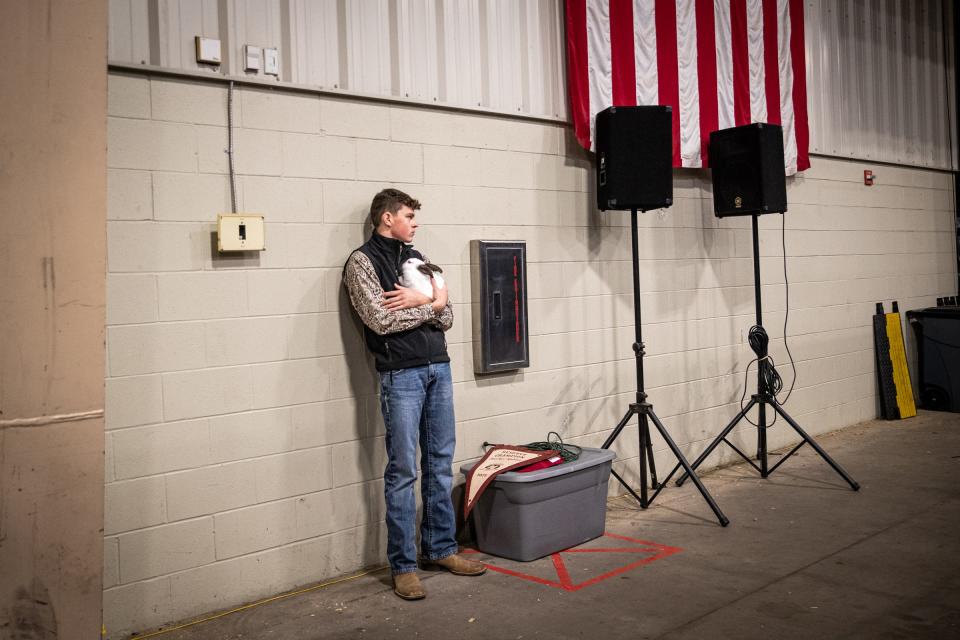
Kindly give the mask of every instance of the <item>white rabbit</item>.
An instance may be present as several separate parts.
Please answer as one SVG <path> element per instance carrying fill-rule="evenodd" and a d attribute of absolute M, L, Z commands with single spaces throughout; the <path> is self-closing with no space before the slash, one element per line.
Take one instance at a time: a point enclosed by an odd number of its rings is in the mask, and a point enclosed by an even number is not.
<path fill-rule="evenodd" d="M 403 263 L 401 267 L 401 284 L 406 287 L 415 289 L 433 300 L 433 286 L 430 279 L 435 279 L 438 287 L 444 287 L 444 281 L 439 272 L 442 271 L 439 267 L 430 263 L 426 263 L 422 260 L 417 258 L 410 258 Z"/>

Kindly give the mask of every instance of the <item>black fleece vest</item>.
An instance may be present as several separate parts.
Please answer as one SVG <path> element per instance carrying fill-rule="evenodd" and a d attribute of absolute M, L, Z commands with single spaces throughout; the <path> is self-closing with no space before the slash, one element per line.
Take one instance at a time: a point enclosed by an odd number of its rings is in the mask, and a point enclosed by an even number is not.
<path fill-rule="evenodd" d="M 375 359 L 377 371 L 389 371 L 449 361 L 444 333 L 440 327 L 432 323 L 424 323 L 409 330 L 383 335 L 379 335 L 364 325 L 365 342 Z M 400 280 L 400 265 L 409 258 L 423 259 L 422 254 L 398 240 L 386 237 L 374 232 L 369 240 L 357 250 L 370 258 L 384 291 L 392 291 Z"/>

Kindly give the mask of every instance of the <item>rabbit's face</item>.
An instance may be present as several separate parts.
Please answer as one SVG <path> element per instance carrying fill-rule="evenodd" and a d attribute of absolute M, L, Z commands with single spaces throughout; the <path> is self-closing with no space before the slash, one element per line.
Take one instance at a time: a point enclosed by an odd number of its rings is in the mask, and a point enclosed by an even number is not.
<path fill-rule="evenodd" d="M 418 272 L 418 267 L 424 264 L 424 261 L 418 258 L 410 258 L 401 264 L 401 270 L 403 274 L 412 274 Z"/>

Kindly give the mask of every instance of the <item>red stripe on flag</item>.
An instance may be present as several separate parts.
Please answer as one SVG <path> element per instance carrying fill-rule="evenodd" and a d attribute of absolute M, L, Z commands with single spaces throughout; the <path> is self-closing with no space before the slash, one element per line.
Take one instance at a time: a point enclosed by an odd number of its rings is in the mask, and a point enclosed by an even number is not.
<path fill-rule="evenodd" d="M 633 106 L 637 105 L 636 94 L 636 77 L 634 51 L 633 12 L 632 2 L 628 0 L 609 0 L 609 14 L 611 49 L 612 81 L 612 92 L 613 106 Z"/>
<path fill-rule="evenodd" d="M 738 126 L 751 123 L 751 112 L 749 82 L 749 59 L 747 27 L 747 15 L 746 0 L 731 0 L 730 4 L 732 52 L 733 82 L 734 124 Z"/>
<path fill-rule="evenodd" d="M 716 58 L 714 6 L 712 2 L 697 2 L 695 6 L 696 12 L 697 47 L 697 64 L 699 99 L 701 150 L 702 166 L 709 167 L 709 134 L 718 128 L 717 58 Z"/>
<path fill-rule="evenodd" d="M 657 38 L 657 63 L 659 104 L 672 106 L 673 144 L 673 166 L 681 167 L 679 93 L 676 10 L 675 0 L 655 0 L 655 22 Z"/>
<path fill-rule="evenodd" d="M 566 0 L 566 15 L 567 25 L 566 32 L 568 59 L 568 76 L 571 110 L 577 141 L 588 150 L 591 146 L 590 135 L 590 125 L 588 75 L 588 51 L 586 21 L 586 0 Z"/>
<path fill-rule="evenodd" d="M 802 171 L 810 167 L 810 162 L 808 153 L 809 137 L 805 72 L 805 50 L 803 0 L 790 0 L 789 5 L 791 29 L 791 54 L 793 74 L 793 93 L 794 121 L 797 150 L 797 170 Z"/>
<path fill-rule="evenodd" d="M 767 122 L 773 124 L 781 124 L 778 43 L 778 37 L 777 0 L 762 0 L 765 88 L 767 107 Z"/>

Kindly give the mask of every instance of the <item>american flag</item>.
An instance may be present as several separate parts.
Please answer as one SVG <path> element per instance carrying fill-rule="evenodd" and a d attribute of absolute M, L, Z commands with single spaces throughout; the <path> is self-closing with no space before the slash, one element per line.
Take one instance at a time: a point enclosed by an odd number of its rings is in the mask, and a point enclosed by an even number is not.
<path fill-rule="evenodd" d="M 609 106 L 671 105 L 673 122 L 673 165 L 679 167 L 709 167 L 708 146 L 710 131 L 757 122 L 775 123 L 783 127 L 786 175 L 809 168 L 804 41 L 803 0 L 566 0 L 566 30 L 570 99 L 577 138 L 584 147 L 593 149 L 595 114 Z"/>

